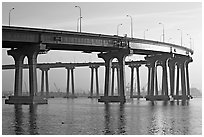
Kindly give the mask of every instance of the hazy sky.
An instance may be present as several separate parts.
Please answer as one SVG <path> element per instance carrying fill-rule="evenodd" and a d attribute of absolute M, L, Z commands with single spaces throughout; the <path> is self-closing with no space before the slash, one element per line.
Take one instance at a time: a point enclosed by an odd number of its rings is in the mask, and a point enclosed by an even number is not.
<path fill-rule="evenodd" d="M 189 65 L 190 73 L 190 80 L 191 86 L 201 89 L 202 85 L 202 57 L 202 14 L 202 3 L 182 2 L 166 3 L 155 2 L 151 3 L 149 2 L 141 3 L 137 2 L 129 3 L 120 2 L 116 3 L 93 3 L 89 2 L 85 3 L 74 2 L 60 3 L 54 2 L 56 3 L 15 3 L 11 2 L 2 4 L 2 25 L 8 25 L 8 14 L 10 9 L 14 7 L 15 8 L 11 13 L 11 25 L 16 26 L 20 26 L 44 28 L 58 29 L 63 30 L 76 31 L 77 27 L 77 20 L 79 17 L 79 9 L 74 7 L 77 5 L 81 7 L 82 11 L 82 31 L 86 32 L 106 34 L 115 35 L 117 31 L 117 25 L 121 23 L 123 24 L 119 29 L 119 35 L 129 34 L 127 35 L 130 36 L 130 18 L 126 17 L 127 13 L 133 17 L 134 38 L 144 38 L 144 29 L 149 29 L 146 33 L 146 39 L 148 39 L 160 41 L 160 37 L 162 33 L 162 26 L 157 23 L 161 22 L 164 24 L 165 30 L 165 39 L 171 43 L 180 44 L 180 32 L 176 29 L 181 29 L 183 33 L 183 45 L 190 48 L 190 38 L 186 34 L 190 34 L 193 40 L 194 55 L 192 56 L 194 61 Z M 61 51 L 49 51 L 47 55 L 38 55 L 38 62 L 42 63 L 45 62 L 79 62 L 100 61 L 104 61 L 97 58 L 97 53 L 87 54 L 79 52 Z M 55 91 L 54 83 L 62 90 L 66 89 L 66 69 L 52 69 L 49 71 L 50 89 Z M 75 84 L 76 89 L 90 90 L 90 68 L 79 68 L 75 70 Z M 14 85 L 14 70 L 4 70 L 2 73 L 2 86 L 3 90 L 12 90 Z M 7 49 L 2 49 L 2 64 L 14 64 L 13 58 L 6 54 Z M 141 69 L 141 87 L 145 86 L 147 82 L 147 68 L 143 66 Z M 101 66 L 99 75 L 100 81 L 100 89 L 103 89 L 104 72 L 104 68 Z M 126 83 L 130 83 L 130 70 L 127 66 L 126 71 Z M 28 85 L 28 71 L 24 70 L 24 80 Z M 137 60 L 143 59 L 143 57 L 133 56 L 127 58 L 128 61 L 130 59 Z M 38 69 L 38 87 L 40 91 L 40 83 L 41 73 Z M 25 63 L 28 61 L 25 58 Z M 22 89 L 25 89 L 24 84 Z M 161 76 L 159 76 L 160 80 Z"/>

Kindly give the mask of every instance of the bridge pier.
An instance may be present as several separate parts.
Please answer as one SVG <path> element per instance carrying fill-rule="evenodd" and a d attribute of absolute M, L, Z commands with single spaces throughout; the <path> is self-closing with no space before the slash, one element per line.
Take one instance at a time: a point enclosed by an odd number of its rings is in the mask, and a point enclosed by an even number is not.
<path fill-rule="evenodd" d="M 177 78 L 176 85 L 177 83 L 176 88 L 176 95 L 175 95 L 172 97 L 176 100 L 183 100 L 183 101 L 191 99 L 193 97 L 190 94 L 189 76 L 188 68 L 188 64 L 193 61 L 191 57 L 184 57 L 178 56 L 176 57 L 177 61 L 176 63 L 177 67 Z M 180 83 L 181 81 L 181 94 L 180 96 L 179 92 Z M 181 75 L 181 79 L 180 77 Z M 180 82 L 178 81 L 180 80 Z"/>
<path fill-rule="evenodd" d="M 44 96 L 44 83 L 45 81 L 46 89 L 46 93 L 45 97 L 48 98 L 49 98 L 49 83 L 48 72 L 49 68 L 45 68 L 41 67 L 40 69 L 42 73 L 41 78 L 41 96 Z M 45 74 L 45 80 L 44 77 L 44 72 Z"/>
<path fill-rule="evenodd" d="M 5 100 L 5 103 L 8 104 L 47 104 L 47 100 L 42 97 L 38 97 L 36 96 L 37 90 L 37 73 L 36 68 L 37 60 L 37 56 L 41 50 L 41 44 L 37 45 L 35 45 L 27 48 L 26 50 L 22 48 L 16 49 L 12 49 L 8 51 L 8 55 L 10 55 L 14 58 L 15 64 L 17 67 L 15 71 L 15 81 L 14 92 L 14 96 L 9 96 L 9 99 Z M 29 96 L 22 96 L 22 67 L 25 56 L 29 57 L 28 58 L 29 72 Z"/>
<path fill-rule="evenodd" d="M 166 101 L 169 100 L 168 91 L 168 86 L 167 63 L 168 59 L 172 56 L 169 54 L 165 54 L 167 55 L 158 55 L 148 56 L 144 58 L 150 63 L 147 65 L 145 65 L 149 68 L 148 85 L 148 91 L 149 91 L 146 97 L 145 96 L 146 100 L 154 101 L 157 100 L 162 100 Z M 160 66 L 158 65 L 162 66 L 162 91 L 161 95 L 158 95 L 158 90 L 157 73 L 157 66 Z M 150 68 L 151 70 L 151 75 L 150 72 Z"/>
<path fill-rule="evenodd" d="M 104 53 L 97 54 L 99 58 L 103 58 L 105 62 L 105 81 L 104 96 L 101 96 L 99 100 L 97 101 L 102 102 L 120 102 L 124 103 L 126 101 L 125 96 L 125 73 L 124 69 L 125 65 L 125 57 L 130 54 L 130 50 L 128 49 L 124 49 L 116 51 L 115 51 Z M 110 90 L 111 81 L 111 77 L 110 75 L 111 73 L 112 61 L 115 57 L 116 58 L 118 59 L 119 71 L 118 69 L 119 82 L 119 86 L 118 86 L 120 90 L 118 96 L 109 96 Z"/>
<path fill-rule="evenodd" d="M 138 64 L 130 64 L 129 66 L 131 69 L 131 81 L 130 94 L 130 98 L 139 98 L 137 99 L 142 98 L 144 97 L 140 95 L 140 82 L 139 71 L 139 67 L 142 65 Z M 137 83 L 137 95 L 133 95 L 133 90 L 134 76 L 134 68 L 136 68 L 136 72 L 137 78 L 135 78 L 135 79 Z"/>
<path fill-rule="evenodd" d="M 66 67 L 67 71 L 67 95 L 64 97 L 69 98 L 77 98 L 77 96 L 75 96 L 74 82 L 74 71 L 75 67 L 73 66 L 68 66 Z M 72 93 L 70 96 L 69 91 L 69 83 L 70 71 L 71 73 L 71 81 L 72 89 Z"/>
<path fill-rule="evenodd" d="M 97 65 L 92 65 L 88 67 L 91 69 L 91 83 L 90 92 L 90 96 L 87 98 L 98 98 L 99 96 L 99 89 L 98 74 L 98 70 L 99 66 Z M 93 86 L 94 74 L 94 70 L 95 68 L 96 82 L 96 94 L 97 95 L 93 96 Z"/>

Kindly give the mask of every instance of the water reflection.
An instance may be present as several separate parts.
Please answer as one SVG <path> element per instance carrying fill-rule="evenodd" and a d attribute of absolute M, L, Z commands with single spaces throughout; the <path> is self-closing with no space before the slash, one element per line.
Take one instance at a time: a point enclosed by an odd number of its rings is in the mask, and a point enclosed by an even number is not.
<path fill-rule="evenodd" d="M 22 117 L 24 117 L 23 114 L 22 109 L 22 105 L 14 105 L 14 110 L 15 116 L 14 120 L 15 126 L 14 124 L 15 128 L 15 134 L 18 135 L 22 134 L 24 132 L 23 127 L 22 128 L 23 122 Z"/>
<path fill-rule="evenodd" d="M 113 111 L 115 110 L 111 111 L 111 104 L 105 103 L 104 110 L 104 131 L 103 131 L 105 135 L 118 134 L 126 134 L 126 120 L 124 108 L 124 104 L 122 103 L 120 103 L 118 107 L 117 106 L 118 111 L 116 111 L 115 115 L 111 112 L 115 112 Z M 114 124 L 117 123 L 117 126 Z M 117 129 L 114 128 L 117 127 Z"/>
<path fill-rule="evenodd" d="M 37 105 L 31 104 L 33 105 L 29 105 L 29 107 L 28 120 L 24 118 L 26 118 L 26 114 L 23 110 L 23 106 L 21 105 L 14 105 L 14 112 L 15 116 L 14 120 L 15 126 L 14 124 L 15 129 L 15 133 L 16 135 L 20 135 L 30 133 L 28 134 L 34 135 L 39 134 L 38 131 L 37 122 L 36 124 L 37 118 Z M 26 132 L 26 130 L 28 127 L 28 132 Z M 28 121 L 28 123 L 26 122 Z"/>

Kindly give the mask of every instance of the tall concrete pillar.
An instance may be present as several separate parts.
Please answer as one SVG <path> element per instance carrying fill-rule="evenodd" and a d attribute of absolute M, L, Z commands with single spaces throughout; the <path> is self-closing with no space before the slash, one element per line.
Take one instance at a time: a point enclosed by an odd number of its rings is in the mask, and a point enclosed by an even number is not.
<path fill-rule="evenodd" d="M 149 64 L 144 65 L 148 68 L 148 77 L 147 90 L 147 95 L 150 95 L 150 91 L 151 79 L 151 68 Z"/>
<path fill-rule="evenodd" d="M 158 95 L 158 83 L 157 70 L 157 66 L 155 69 L 155 95 Z"/>
<path fill-rule="evenodd" d="M 131 80 L 130 93 L 130 98 L 134 97 L 133 96 L 133 90 L 134 76 L 134 67 L 133 66 L 129 66 L 131 69 Z"/>
<path fill-rule="evenodd" d="M 168 96 L 168 81 L 167 77 L 168 79 L 167 74 L 167 68 L 166 61 L 167 60 L 163 61 L 162 66 L 163 70 L 162 73 L 163 71 L 162 76 L 162 90 L 165 94 L 166 95 Z"/>
<path fill-rule="evenodd" d="M 94 67 L 90 67 L 91 69 L 91 84 L 90 93 L 90 97 L 93 97 L 93 79 L 94 71 Z"/>
<path fill-rule="evenodd" d="M 142 65 L 138 64 L 135 64 L 133 63 L 128 66 L 131 68 L 131 83 L 130 88 L 131 86 L 130 91 L 130 98 L 138 98 L 138 100 L 141 96 L 140 95 L 140 82 L 139 71 L 139 67 Z M 136 68 L 136 75 L 135 79 L 137 87 L 137 95 L 133 95 L 133 90 L 134 76 L 134 68 Z"/>
<path fill-rule="evenodd" d="M 64 67 L 67 69 L 67 93 L 66 98 L 76 98 L 75 94 L 74 83 L 74 71 L 75 67 L 73 66 L 68 66 Z M 71 74 L 71 81 L 72 93 L 70 96 L 69 89 L 69 82 L 70 72 Z"/>
<path fill-rule="evenodd" d="M 138 94 L 138 98 L 140 98 L 140 80 L 139 71 L 139 67 L 142 65 L 137 65 L 136 67 L 137 81 L 137 88 Z"/>
<path fill-rule="evenodd" d="M 41 96 L 45 95 L 44 94 L 44 70 L 41 69 Z"/>
<path fill-rule="evenodd" d="M 25 54 L 22 50 L 18 49 L 14 49 L 16 50 L 10 50 L 6 53 L 9 53 L 7 54 L 13 57 L 15 62 L 15 75 L 14 90 L 14 96 L 22 96 L 22 88 L 23 72 L 23 67 L 22 67 L 25 56 Z"/>
<path fill-rule="evenodd" d="M 170 58 L 168 62 L 170 79 L 170 95 L 173 96 L 174 95 L 175 87 L 175 72 L 176 58 L 172 58 L 174 57 Z"/>
<path fill-rule="evenodd" d="M 40 66 L 41 73 L 42 71 L 41 80 L 41 96 L 44 96 L 44 88 L 45 90 L 44 86 L 44 82 L 45 82 L 46 90 L 46 96 L 48 99 L 49 95 L 49 83 L 48 72 L 49 68 L 47 67 L 42 66 L 41 68 Z M 44 73 L 45 75 L 45 80 L 44 77 Z"/>
<path fill-rule="evenodd" d="M 99 97 L 99 85 L 98 74 L 98 70 L 99 66 L 97 66 L 96 68 L 95 66 L 96 79 L 96 97 Z"/>
<path fill-rule="evenodd" d="M 48 67 L 45 71 L 46 83 L 46 96 L 48 99 L 49 95 L 49 83 L 48 72 L 49 68 Z"/>
<path fill-rule="evenodd" d="M 37 70 L 36 72 L 37 58 L 38 52 L 36 51 L 31 52 L 29 55 L 28 53 L 28 57 L 29 73 L 29 84 L 30 92 L 30 96 L 35 96 L 38 90 L 37 89 Z"/>
<path fill-rule="evenodd" d="M 114 76 L 115 68 L 116 67 L 112 66 L 112 85 L 111 96 L 114 96 L 114 78 L 115 74 Z"/>
<path fill-rule="evenodd" d="M 74 68 L 71 68 L 71 74 L 72 86 L 72 97 L 75 97 L 75 93 L 74 82 Z"/>
<path fill-rule="evenodd" d="M 69 84 L 70 72 L 70 68 L 68 67 L 66 67 L 67 71 L 67 82 L 66 95 L 67 99 L 69 96 Z"/>
<path fill-rule="evenodd" d="M 98 74 L 98 70 L 99 66 L 97 65 L 90 65 L 89 67 L 91 70 L 91 83 L 90 92 L 90 96 L 87 98 L 96 98 L 94 97 L 98 98 L 99 96 L 99 89 Z M 95 69 L 96 81 L 96 95 L 93 95 L 93 89 L 94 75 L 94 71 Z"/>
<path fill-rule="evenodd" d="M 110 78 L 112 63 L 113 57 L 107 53 L 102 53 L 98 54 L 99 59 L 100 58 L 103 58 L 105 62 L 105 81 L 104 92 L 104 96 L 107 97 L 108 97 L 108 95 L 110 90 L 111 76 Z"/>
<path fill-rule="evenodd" d="M 176 88 L 176 94 L 178 97 L 179 93 L 179 81 L 180 77 L 179 79 L 180 73 L 180 66 L 177 62 L 177 75 Z"/>
<path fill-rule="evenodd" d="M 190 87 L 189 76 L 189 72 L 188 67 L 189 63 L 193 61 L 191 57 L 189 57 L 189 58 L 186 62 L 186 81 L 187 91 L 187 95 L 191 96 L 189 95 L 191 95 L 190 91 Z"/>
<path fill-rule="evenodd" d="M 118 65 L 116 65 L 117 77 L 117 84 L 118 96 L 120 95 L 120 76 L 119 69 Z"/>

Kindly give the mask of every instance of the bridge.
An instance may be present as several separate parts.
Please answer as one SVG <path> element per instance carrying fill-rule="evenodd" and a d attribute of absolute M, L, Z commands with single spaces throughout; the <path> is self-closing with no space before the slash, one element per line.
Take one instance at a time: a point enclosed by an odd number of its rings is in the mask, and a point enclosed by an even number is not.
<path fill-rule="evenodd" d="M 47 100 L 40 96 L 36 96 L 37 90 L 37 75 L 36 71 L 37 67 L 37 56 L 41 54 L 45 54 L 51 50 L 63 50 L 82 51 L 88 53 L 95 52 L 99 52 L 98 57 L 104 59 L 105 71 L 105 82 L 104 95 L 99 98 L 100 102 L 126 102 L 125 91 L 125 72 L 124 68 L 125 64 L 125 57 L 131 54 L 146 55 L 145 60 L 145 66 L 148 67 L 148 89 L 146 99 L 151 101 L 158 100 L 164 100 L 177 99 L 186 100 L 190 99 L 190 90 L 188 64 L 193 61 L 191 55 L 193 54 L 193 50 L 174 44 L 142 39 L 123 37 L 99 34 L 74 32 L 68 31 L 33 28 L 17 27 L 2 26 L 2 48 L 9 48 L 8 54 L 14 58 L 15 64 L 15 77 L 14 96 L 10 96 L 6 103 L 11 104 L 20 103 L 24 104 L 35 103 L 47 103 Z M 22 96 L 22 81 L 23 61 L 26 56 L 28 57 L 29 79 L 29 96 Z M 118 61 L 117 65 L 118 71 L 118 96 L 110 95 L 111 87 L 111 82 L 114 83 L 114 77 L 111 78 L 111 68 L 114 66 L 112 61 L 116 57 Z M 158 91 L 157 74 L 157 66 L 162 66 L 162 93 L 159 95 Z M 142 64 L 134 63 L 130 63 L 131 73 L 131 91 L 132 91 L 134 68 L 136 68 L 137 76 L 137 81 L 139 81 L 139 68 Z M 72 66 L 67 68 L 67 76 L 71 73 L 72 76 L 74 67 Z M 91 68 L 96 68 L 99 66 L 92 65 Z M 169 91 L 168 85 L 170 85 L 170 91 Z M 179 88 L 181 85 L 181 94 Z M 114 71 L 112 71 L 112 75 L 114 75 Z M 169 69 L 169 74 L 167 70 L 167 69 Z M 72 77 L 73 82 L 73 76 Z"/>
<path fill-rule="evenodd" d="M 52 69 L 57 68 L 63 68 L 67 69 L 67 74 L 68 72 L 67 79 L 67 86 L 66 97 L 69 98 L 75 98 L 76 96 L 75 97 L 74 82 L 74 71 L 71 71 L 72 88 L 72 92 L 70 95 L 69 86 L 69 82 L 70 84 L 69 77 L 69 71 L 78 67 L 89 67 L 91 70 L 91 81 L 90 94 L 89 98 L 98 98 L 99 96 L 99 89 L 98 72 L 98 68 L 102 66 L 106 66 L 104 62 L 98 62 L 80 63 L 67 63 L 57 62 L 55 63 L 40 63 L 36 64 L 36 68 L 40 69 L 42 73 L 41 74 L 41 96 L 44 96 L 44 83 L 46 83 L 46 93 L 45 97 L 48 98 L 49 98 L 49 79 L 48 72 L 52 67 Z M 115 68 L 117 71 L 117 76 L 119 76 L 118 62 L 113 62 L 112 65 L 112 88 L 111 95 L 114 96 L 114 78 Z M 134 65 L 139 67 L 139 66 L 147 64 L 145 60 L 141 60 L 139 61 L 129 61 L 125 62 L 125 65 L 127 65 L 130 67 L 132 67 Z M 140 88 L 138 88 L 138 97 L 137 95 L 133 95 L 133 82 L 132 82 L 130 95 L 131 98 L 142 97 L 141 95 L 140 97 Z M 13 65 L 4 65 L 2 66 L 2 70 L 16 69 L 16 66 L 12 64 Z M 95 78 L 96 88 L 96 94 L 94 97 L 93 92 L 93 83 L 94 71 L 95 69 L 95 74 L 96 80 Z M 29 67 L 29 65 L 28 64 L 24 64 L 22 65 L 23 69 L 28 69 Z M 139 79 L 137 82 L 137 83 L 140 87 Z M 45 78 L 44 79 L 44 74 L 46 74 Z M 139 75 L 138 76 L 138 80 L 139 78 L 140 79 Z M 131 75 L 133 76 L 133 72 Z"/>

